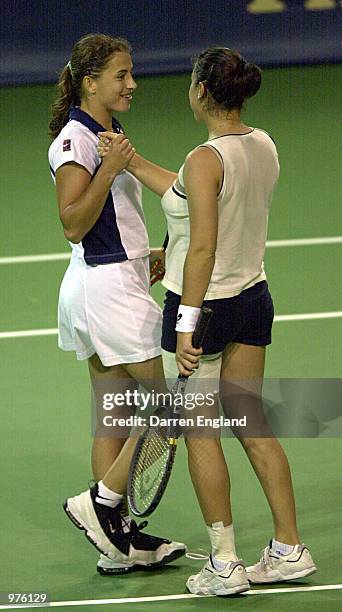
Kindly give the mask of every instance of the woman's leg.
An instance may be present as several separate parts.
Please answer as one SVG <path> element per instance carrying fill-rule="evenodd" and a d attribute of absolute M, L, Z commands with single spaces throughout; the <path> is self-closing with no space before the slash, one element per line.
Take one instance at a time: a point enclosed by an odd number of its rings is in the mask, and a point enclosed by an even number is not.
<path fill-rule="evenodd" d="M 126 439 L 122 438 L 113 438 L 95 437 L 93 441 L 92 452 L 92 467 L 94 480 L 98 481 L 102 479 L 121 451 L 125 443 Z"/>
<path fill-rule="evenodd" d="M 93 457 L 94 472 L 103 475 L 106 465 L 111 464 L 103 478 L 89 490 L 66 500 L 64 508 L 71 521 L 79 528 L 85 530 L 88 539 L 103 553 L 109 557 L 110 561 L 102 556 L 98 564 L 101 573 L 117 573 L 145 567 L 161 566 L 185 554 L 186 548 L 183 543 L 173 542 L 144 533 L 132 521 L 122 518 L 123 507 L 121 503 L 125 502 L 128 473 L 132 455 L 138 438 L 128 437 L 120 451 L 120 447 L 124 441 L 120 430 L 115 432 L 121 437 L 121 442 L 112 441 L 106 443 L 102 432 L 103 402 L 105 393 L 110 394 L 110 406 L 112 417 L 129 416 L 135 412 L 136 406 L 127 405 L 121 406 L 115 398 L 115 393 L 120 393 L 137 388 L 139 382 L 127 371 L 129 370 L 144 383 L 145 388 L 151 391 L 156 388 L 165 391 L 165 387 L 162 378 L 163 372 L 161 358 L 134 365 L 103 368 L 98 358 L 94 357 L 91 361 L 89 367 L 91 375 L 93 395 L 96 412 L 96 433 L 101 434 L 94 446 Z M 114 462 L 110 462 L 110 455 L 113 450 L 116 455 Z"/>
<path fill-rule="evenodd" d="M 252 435 L 246 435 L 241 431 L 235 432 L 245 450 L 267 498 L 272 512 L 276 540 L 291 545 L 299 544 L 299 538 L 296 523 L 295 503 L 289 465 L 285 454 L 279 442 L 273 437 L 264 437 L 268 431 L 267 425 L 264 420 L 262 405 L 262 387 L 265 359 L 265 347 L 253 346 L 234 343 L 226 347 L 223 354 L 221 370 L 221 390 L 224 396 L 223 404 L 225 410 L 231 416 L 243 417 L 245 412 L 252 421 Z"/>
<path fill-rule="evenodd" d="M 186 438 L 186 444 L 188 452 L 188 462 L 191 478 L 206 526 L 210 526 L 215 523 L 222 522 L 224 526 L 232 525 L 232 517 L 230 501 L 230 481 L 227 467 L 219 438 L 205 438 L 190 436 Z"/>
<path fill-rule="evenodd" d="M 209 535 L 212 546 L 212 555 L 219 559 L 230 561 L 236 559 L 230 502 L 230 484 L 229 475 L 222 449 L 219 434 L 214 437 L 212 427 L 207 431 L 202 427 L 197 428 L 191 427 L 189 431 L 184 431 L 184 435 L 188 453 L 188 460 L 189 470 L 195 491 Z M 221 359 L 221 354 L 202 357 L 199 370 L 195 371 L 188 382 L 187 393 L 213 394 L 218 388 Z M 164 368 L 167 379 L 174 380 L 178 373 L 174 354 L 163 350 L 163 360 Z M 213 406 L 202 406 L 181 416 L 192 417 L 195 422 L 197 414 L 210 419 L 218 417 L 218 407 L 217 403 Z"/>
<path fill-rule="evenodd" d="M 168 391 L 165 381 L 162 360 L 160 356 L 143 362 L 126 364 L 120 366 L 131 381 L 142 384 L 147 391 L 154 391 L 160 393 L 167 393 Z M 137 440 L 137 437 L 129 437 L 126 441 L 115 460 L 108 468 L 102 480 L 106 487 L 120 494 L 125 494 L 126 492 L 129 468 Z"/>
<path fill-rule="evenodd" d="M 113 435 L 111 436 L 104 436 L 101 428 L 101 434 L 94 436 L 92 450 L 92 464 L 93 476 L 95 481 L 100 481 L 113 463 L 121 451 L 127 438 Z M 88 366 L 93 390 L 97 390 L 100 387 L 105 389 L 106 382 L 111 389 L 116 379 L 124 382 L 127 378 L 127 389 L 132 385 L 131 377 L 127 377 L 127 372 L 120 366 L 107 367 L 103 366 L 97 354 L 94 354 L 88 361 Z"/>
<path fill-rule="evenodd" d="M 203 426 L 197 429 L 191 427 L 189 432 L 184 432 L 185 441 L 187 446 L 189 471 L 206 526 L 221 521 L 226 525 L 230 525 L 232 521 L 230 502 L 230 483 L 228 470 L 223 453 L 219 436 L 213 437 L 213 431 L 210 427 L 206 437 Z M 199 369 L 194 372 L 189 381 L 186 392 L 197 393 L 211 393 L 218 388 L 221 359 L 220 352 L 216 355 L 202 357 Z M 166 378 L 173 381 L 178 374 L 174 353 L 163 350 L 163 361 Z M 212 418 L 219 415 L 217 404 L 212 407 L 200 407 L 197 411 L 201 416 Z M 195 412 L 191 411 L 187 414 L 181 414 L 185 417 L 191 417 L 196 421 L 196 407 Z"/>

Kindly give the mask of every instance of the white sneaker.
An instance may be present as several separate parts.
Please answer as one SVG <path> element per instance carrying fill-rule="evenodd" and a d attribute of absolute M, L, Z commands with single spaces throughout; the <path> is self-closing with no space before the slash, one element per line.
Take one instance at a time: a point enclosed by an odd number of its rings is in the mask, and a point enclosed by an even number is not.
<path fill-rule="evenodd" d="M 250 588 L 244 564 L 242 560 L 228 562 L 223 570 L 216 570 L 213 565 L 211 555 L 208 561 L 200 573 L 189 577 L 186 586 L 191 593 L 202 595 L 227 595 L 240 593 L 246 591 Z"/>
<path fill-rule="evenodd" d="M 64 505 L 64 510 L 70 519 L 79 529 L 84 531 L 88 540 L 108 559 L 104 562 L 102 554 L 98 566 L 98 571 L 103 574 L 115 574 L 126 573 L 138 569 L 154 569 L 172 561 L 186 554 L 186 546 L 182 543 L 174 542 L 141 532 L 147 524 L 146 520 L 138 526 L 133 520 L 128 524 L 121 518 L 119 506 L 112 508 L 102 505 L 96 501 L 98 489 L 96 484 L 91 489 L 77 496 L 67 499 Z"/>
<path fill-rule="evenodd" d="M 316 567 L 309 551 L 303 543 L 295 546 L 293 551 L 288 555 L 281 555 L 272 550 L 270 546 L 266 547 L 263 552 L 260 561 L 254 565 L 246 567 L 247 576 L 249 581 L 256 584 L 265 583 L 272 583 L 282 581 L 294 580 L 308 576 L 316 572 Z"/>

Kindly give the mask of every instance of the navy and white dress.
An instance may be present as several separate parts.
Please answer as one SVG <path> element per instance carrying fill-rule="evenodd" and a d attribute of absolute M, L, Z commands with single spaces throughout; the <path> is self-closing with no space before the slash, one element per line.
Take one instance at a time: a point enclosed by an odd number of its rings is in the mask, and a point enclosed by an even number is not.
<path fill-rule="evenodd" d="M 72 250 L 71 260 L 60 287 L 58 310 L 59 348 L 76 351 L 78 360 L 87 359 L 96 352 L 104 366 L 111 366 L 123 363 L 140 362 L 160 355 L 161 323 L 161 310 L 149 294 L 149 245 L 141 199 L 142 185 L 129 171 L 123 170 L 114 180 L 103 209 L 96 223 L 79 244 L 70 243 Z M 53 180 L 59 167 L 68 162 L 74 162 L 83 166 L 93 178 L 101 164 L 97 152 L 98 132 L 106 130 L 86 113 L 77 107 L 71 109 L 68 122 L 51 145 L 49 151 L 49 161 Z M 120 124 L 113 118 L 113 130 L 118 133 L 123 131 Z"/>

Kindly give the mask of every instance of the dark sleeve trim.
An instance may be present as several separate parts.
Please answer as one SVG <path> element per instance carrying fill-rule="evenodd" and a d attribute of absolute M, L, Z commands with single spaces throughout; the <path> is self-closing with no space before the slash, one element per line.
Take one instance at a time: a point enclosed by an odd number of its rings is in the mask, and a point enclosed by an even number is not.
<path fill-rule="evenodd" d="M 186 200 L 187 198 L 186 196 L 182 194 L 178 191 L 176 189 L 173 185 L 172 187 L 172 191 L 179 197 Z"/>

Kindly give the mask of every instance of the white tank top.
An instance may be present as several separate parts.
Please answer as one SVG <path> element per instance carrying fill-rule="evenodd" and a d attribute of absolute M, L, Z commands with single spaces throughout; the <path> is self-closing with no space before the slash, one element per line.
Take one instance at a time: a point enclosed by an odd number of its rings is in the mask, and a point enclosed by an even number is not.
<path fill-rule="evenodd" d="M 241 135 L 228 134 L 207 141 L 200 147 L 209 147 L 220 159 L 223 169 L 223 181 L 218 197 L 218 233 L 215 263 L 211 279 L 205 299 L 216 299 L 238 295 L 244 290 L 266 279 L 263 262 L 271 197 L 279 175 L 279 165 L 276 147 L 270 136 L 262 130 L 254 128 L 249 133 Z M 162 207 L 167 218 L 169 241 L 166 253 L 166 272 L 163 282 L 163 286 L 181 296 L 182 292 L 184 262 L 189 246 L 190 227 L 187 200 L 184 185 L 182 166 L 174 183 L 166 192 L 162 199 Z M 206 231 L 205 225 L 202 231 Z"/>

